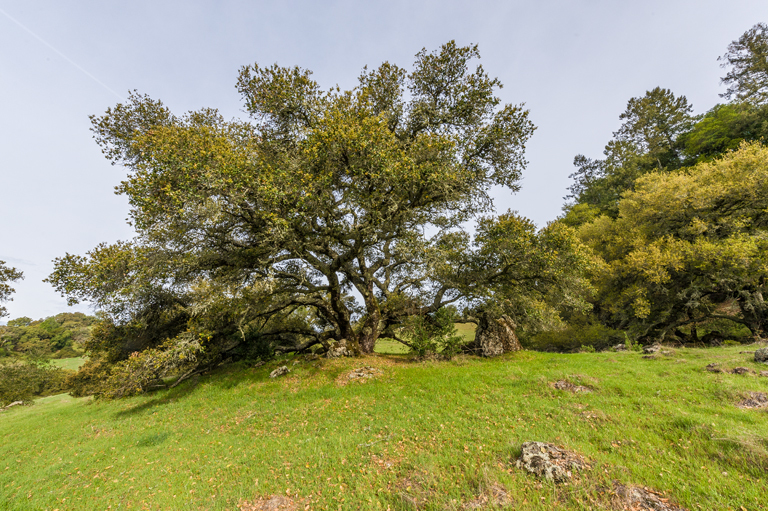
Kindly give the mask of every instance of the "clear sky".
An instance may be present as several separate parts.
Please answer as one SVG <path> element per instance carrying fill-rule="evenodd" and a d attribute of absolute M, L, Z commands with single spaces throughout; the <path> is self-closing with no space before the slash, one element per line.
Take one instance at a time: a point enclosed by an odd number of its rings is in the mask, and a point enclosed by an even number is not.
<path fill-rule="evenodd" d="M 486 70 L 505 84 L 501 97 L 507 103 L 526 103 L 538 128 L 529 144 L 521 193 L 496 193 L 497 210 L 516 209 L 542 226 L 559 215 L 576 153 L 597 158 L 617 127 L 627 100 L 659 85 L 686 96 L 700 114 L 719 102 L 721 70 L 717 59 L 731 42 L 756 23 L 768 20 L 768 3 L 764 0 L 684 0 L 436 1 L 243 1 L 169 1 L 0 0 L 0 259 L 25 272 L 25 280 L 17 284 L 13 302 L 6 304 L 11 317 L 28 316 L 36 319 L 72 309 L 42 280 L 52 271 L 52 259 L 67 253 L 83 254 L 97 244 L 133 237 L 126 223 L 128 201 L 112 192 L 126 172 L 107 163 L 92 139 L 88 115 L 99 115 L 134 89 L 163 101 L 177 113 L 204 107 L 218 107 L 225 117 L 243 117 L 235 82 L 239 67 L 249 63 L 295 65 L 311 69 L 322 86 L 352 87 L 364 65 L 375 66 L 386 60 L 409 67 L 420 48 L 434 49 L 453 38 L 460 44 L 478 43 Z"/>

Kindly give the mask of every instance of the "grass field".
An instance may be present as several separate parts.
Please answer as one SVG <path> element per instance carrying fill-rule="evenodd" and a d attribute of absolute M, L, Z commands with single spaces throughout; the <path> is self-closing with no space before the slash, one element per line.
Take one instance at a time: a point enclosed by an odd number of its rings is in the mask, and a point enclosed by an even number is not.
<path fill-rule="evenodd" d="M 0 414 L 0 508 L 14 510 L 192 509 L 235 510 L 239 504 L 272 495 L 289 496 L 300 509 L 454 509 L 466 509 L 493 484 L 504 486 L 514 500 L 513 509 L 611 509 L 608 489 L 614 481 L 651 487 L 688 509 L 756 510 L 768 508 L 768 410 L 740 409 L 735 405 L 751 391 L 768 392 L 768 377 L 704 372 L 709 362 L 760 370 L 742 346 L 712 349 L 680 349 L 652 360 L 635 353 L 557 354 L 520 352 L 489 360 L 463 356 L 450 362 L 413 363 L 401 355 L 376 355 L 362 359 L 275 361 L 258 369 L 235 365 L 168 391 L 109 403 L 56 395 Z M 510 463 L 525 440 L 552 442 L 584 455 L 592 466 L 564 485 L 541 482 Z M 362 383 L 346 379 L 347 372 L 364 365 L 380 369 L 380 376 Z M 563 379 L 593 388 L 593 394 L 576 394 L 554 389 L 550 383 Z M 267 376 L 278 363 L 288 363 L 292 373 L 275 381 Z"/>
<path fill-rule="evenodd" d="M 74 358 L 56 359 L 51 359 L 51 361 L 55 366 L 63 368 L 63 369 L 76 370 L 83 364 L 85 363 L 85 358 L 79 357 Z"/>

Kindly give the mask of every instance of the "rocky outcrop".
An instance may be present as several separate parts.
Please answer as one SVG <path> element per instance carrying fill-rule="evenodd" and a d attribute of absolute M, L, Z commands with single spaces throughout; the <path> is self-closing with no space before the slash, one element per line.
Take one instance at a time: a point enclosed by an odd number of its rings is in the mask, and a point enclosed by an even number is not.
<path fill-rule="evenodd" d="M 343 339 L 336 342 L 333 342 L 328 349 L 325 355 L 328 358 L 337 358 L 353 356 L 352 352 L 348 347 L 346 339 Z"/>
<path fill-rule="evenodd" d="M 272 378 L 276 378 L 283 375 L 287 374 L 291 371 L 290 370 L 287 366 L 284 365 L 277 368 L 270 373 L 269 377 Z"/>
<path fill-rule="evenodd" d="M 495 357 L 507 352 L 518 351 L 522 349 L 522 347 L 515 332 L 517 327 L 513 320 L 505 315 L 495 318 L 487 314 L 483 314 L 478 319 L 478 326 L 476 331 L 475 340 L 465 348 L 468 352 L 486 357 Z"/>
<path fill-rule="evenodd" d="M 575 453 L 567 451 L 549 443 L 531 441 L 522 444 L 522 452 L 520 458 L 516 460 L 515 465 L 519 468 L 523 469 L 540 477 L 557 482 L 563 482 L 572 477 L 572 470 L 577 469 L 581 470 L 588 467 L 582 457 Z"/>
<path fill-rule="evenodd" d="M 759 363 L 763 363 L 768 364 L 768 347 L 764 347 L 764 348 L 757 349 L 754 354 L 754 360 Z"/>

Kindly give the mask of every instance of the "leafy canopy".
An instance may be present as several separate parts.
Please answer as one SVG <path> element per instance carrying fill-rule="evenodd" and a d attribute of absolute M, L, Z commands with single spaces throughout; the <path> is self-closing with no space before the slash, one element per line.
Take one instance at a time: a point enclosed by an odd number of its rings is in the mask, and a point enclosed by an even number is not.
<path fill-rule="evenodd" d="M 758 143 L 753 143 L 714 161 L 671 173 L 653 173 L 639 178 L 633 191 L 626 192 L 619 204 L 618 219 L 601 216 L 580 227 L 580 237 L 600 255 L 605 263 L 596 275 L 598 308 L 607 322 L 621 328 L 631 328 L 639 335 L 663 336 L 679 327 L 714 318 L 722 318 L 746 325 L 755 335 L 761 335 L 768 326 L 768 308 L 763 298 L 768 282 L 768 218 L 765 213 L 768 209 L 768 148 Z"/>
<path fill-rule="evenodd" d="M 126 359 L 130 350 L 160 350 L 178 363 L 214 356 L 223 358 L 246 345 L 265 342 L 274 349 L 302 350 L 312 345 L 344 340 L 357 352 L 371 352 L 379 336 L 393 337 L 410 316 L 432 317 L 450 303 L 468 312 L 500 302 L 515 289 L 526 287 L 526 296 L 569 296 L 552 288 L 580 284 L 570 277 L 582 267 L 580 255 L 569 259 L 569 248 L 576 242 L 572 231 L 556 229 L 535 234 L 525 220 L 513 214 L 492 217 L 491 187 L 518 190 L 526 142 L 535 129 L 522 105 L 504 105 L 496 94 L 502 84 L 472 62 L 480 57 L 476 46 L 460 47 L 452 41 L 434 52 L 419 51 L 411 72 L 389 63 L 362 72 L 356 88 L 322 90 L 306 69 L 253 65 L 242 67 L 236 84 L 251 119 L 227 121 L 210 108 L 176 117 L 159 101 L 136 94 L 92 121 L 95 137 L 108 158 L 129 172 L 117 191 L 128 196 L 137 237 L 130 242 L 99 246 L 85 256 L 68 255 L 58 260 L 49 281 L 72 301 L 91 300 L 109 316 L 117 328 L 105 336 L 121 346 L 114 359 Z M 466 222 L 481 218 L 479 234 L 473 243 Z M 518 250 L 505 257 L 488 249 L 493 246 Z M 525 258 L 540 245 L 550 257 Z M 534 245 L 521 249 L 522 239 Z"/>
<path fill-rule="evenodd" d="M 5 261 L 0 261 L 0 303 L 6 302 L 12 300 L 11 295 L 15 291 L 10 285 L 10 283 L 23 279 L 23 273 L 12 267 L 6 265 Z M 4 306 L 0 305 L 0 317 L 7 316 L 7 310 Z"/>

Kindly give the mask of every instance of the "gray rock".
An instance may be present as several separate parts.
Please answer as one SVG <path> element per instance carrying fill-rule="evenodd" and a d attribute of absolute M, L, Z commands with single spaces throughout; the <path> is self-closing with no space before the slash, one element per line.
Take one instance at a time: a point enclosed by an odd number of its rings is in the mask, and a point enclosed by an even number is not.
<path fill-rule="evenodd" d="M 542 442 L 531 441 L 523 443 L 521 457 L 515 461 L 516 467 L 523 469 L 540 477 L 557 482 L 563 482 L 572 477 L 572 470 L 587 468 L 587 465 L 579 455 L 559 448 L 555 445 Z"/>
<path fill-rule="evenodd" d="M 470 352 L 485 357 L 495 357 L 507 352 L 523 350 L 515 331 L 517 327 L 513 320 L 505 315 L 495 318 L 487 314 L 481 314 L 478 320 L 478 326 L 476 332 L 475 340 L 469 345 L 465 349 Z"/>
<path fill-rule="evenodd" d="M 368 379 L 373 378 L 381 373 L 380 369 L 368 366 L 355 369 L 346 375 L 348 380 L 361 379 Z"/>
<path fill-rule="evenodd" d="M 764 347 L 764 348 L 757 349 L 754 354 L 754 360 L 759 363 L 763 363 L 768 364 L 768 347 Z"/>
<path fill-rule="evenodd" d="M 612 349 L 613 351 L 618 352 L 623 351 L 627 351 L 627 348 L 625 343 L 615 345 Z"/>
<path fill-rule="evenodd" d="M 657 344 L 653 344 L 653 345 L 644 346 L 643 349 L 643 353 L 647 354 L 651 354 L 659 352 L 661 349 L 661 345 Z"/>
<path fill-rule="evenodd" d="M 332 343 L 325 355 L 328 358 L 333 358 L 348 357 L 353 355 L 351 351 L 347 348 L 347 340 L 343 339 L 333 343 Z"/>
<path fill-rule="evenodd" d="M 271 372 L 269 376 L 271 378 L 275 378 L 287 374 L 291 371 L 290 370 L 287 366 L 284 365 L 277 368 Z"/>

